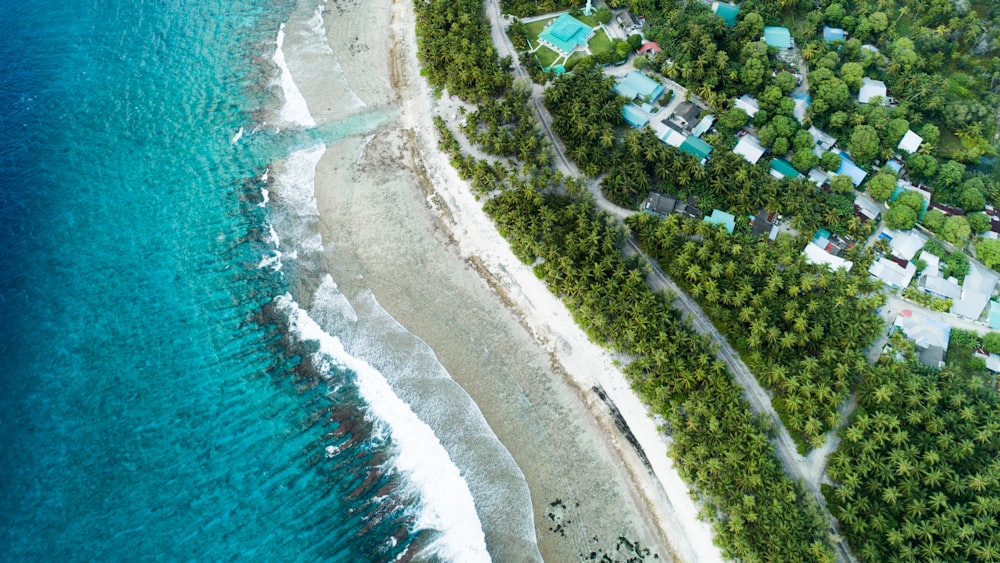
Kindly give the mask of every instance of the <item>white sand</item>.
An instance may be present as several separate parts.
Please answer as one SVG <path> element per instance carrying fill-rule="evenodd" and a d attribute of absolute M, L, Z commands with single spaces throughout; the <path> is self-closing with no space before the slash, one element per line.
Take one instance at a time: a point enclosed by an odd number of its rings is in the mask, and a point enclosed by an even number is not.
<path fill-rule="evenodd" d="M 494 287 L 503 293 L 536 337 L 555 357 L 575 384 L 589 396 L 594 385 L 603 387 L 642 446 L 652 466 L 655 477 L 633 459 L 630 469 L 633 479 L 677 555 L 687 561 L 722 561 L 721 552 L 713 545 L 710 525 L 697 519 L 698 509 L 690 497 L 687 485 L 681 480 L 667 455 L 667 440 L 657 429 L 647 410 L 629 386 L 624 375 L 604 349 L 593 343 L 575 323 L 566 307 L 535 276 L 531 269 L 517 260 L 471 193 L 468 183 L 460 179 L 445 155 L 436 149 L 436 139 L 432 119 L 436 104 L 425 81 L 419 77 L 414 30 L 414 15 L 410 1 L 398 0 L 393 5 L 393 31 L 403 52 L 396 53 L 400 92 L 403 124 L 415 132 L 422 151 L 423 164 L 429 174 L 439 201 L 448 207 L 443 216 L 464 257 L 477 257 L 490 273 Z"/>

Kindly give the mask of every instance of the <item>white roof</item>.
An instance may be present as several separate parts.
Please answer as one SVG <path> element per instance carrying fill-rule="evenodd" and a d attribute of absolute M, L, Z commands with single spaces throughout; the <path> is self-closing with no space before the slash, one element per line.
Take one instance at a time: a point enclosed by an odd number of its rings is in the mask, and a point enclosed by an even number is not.
<path fill-rule="evenodd" d="M 660 139 L 665 143 L 671 146 L 675 147 L 679 147 L 683 143 L 687 136 L 669 127 L 667 133 Z"/>
<path fill-rule="evenodd" d="M 940 273 L 939 269 L 940 259 L 939 257 L 928 252 L 922 252 L 919 259 L 923 260 L 926 265 L 923 271 L 928 278 L 933 277 L 940 277 Z"/>
<path fill-rule="evenodd" d="M 702 118 L 699 122 L 692 130 L 692 135 L 699 137 L 709 130 L 715 120 L 715 116 L 709 114 Z"/>
<path fill-rule="evenodd" d="M 974 357 L 982 359 L 985 361 L 987 369 L 993 372 L 1000 372 L 1000 354 L 984 354 L 977 352 L 974 355 Z"/>
<path fill-rule="evenodd" d="M 793 116 L 800 124 L 805 120 L 808 104 L 805 99 L 795 99 L 793 109 Z"/>
<path fill-rule="evenodd" d="M 765 149 L 760 143 L 759 139 L 751 135 L 747 135 L 742 137 L 733 150 L 734 153 L 739 154 L 752 164 L 756 164 L 763 155 Z"/>
<path fill-rule="evenodd" d="M 915 153 L 919 148 L 922 142 L 922 137 L 908 129 L 906 133 L 898 144 L 898 149 L 909 153 Z"/>
<path fill-rule="evenodd" d="M 817 167 L 815 167 L 809 170 L 808 175 L 809 180 L 811 181 L 819 187 L 826 183 L 830 181 L 830 176 L 824 171 Z"/>
<path fill-rule="evenodd" d="M 852 262 L 831 254 L 814 244 L 810 243 L 805 246 L 804 253 L 805 257 L 808 262 L 814 264 L 826 264 L 832 269 L 842 268 L 849 270 L 853 266 Z"/>
<path fill-rule="evenodd" d="M 970 260 L 970 271 L 966 276 L 962 288 L 962 296 L 960 300 L 954 301 L 951 309 L 951 313 L 973 320 L 978 319 L 988 303 L 1000 276 L 975 262 Z"/>
<path fill-rule="evenodd" d="M 908 286 L 916 272 L 916 267 L 912 263 L 908 262 L 905 269 L 895 262 L 884 257 L 881 257 L 869 267 L 869 273 L 884 282 L 889 286 L 902 289 Z"/>
<path fill-rule="evenodd" d="M 734 103 L 735 107 L 742 108 L 752 119 L 759 110 L 759 105 L 758 100 L 748 95 L 744 95 L 739 98 L 735 99 Z"/>
<path fill-rule="evenodd" d="M 916 231 L 910 231 L 904 232 L 887 230 L 886 232 L 892 237 L 890 244 L 893 255 L 906 260 L 912 260 L 916 253 L 923 248 L 927 241 L 927 237 Z"/>
<path fill-rule="evenodd" d="M 910 311 L 910 316 L 899 315 L 894 322 L 894 325 L 900 328 L 906 337 L 914 342 L 918 348 L 925 349 L 932 346 L 947 349 L 951 327 L 945 323 Z"/>
<path fill-rule="evenodd" d="M 863 214 L 872 219 L 881 214 L 881 208 L 878 204 L 861 194 L 857 194 L 853 205 L 857 205 Z"/>
<path fill-rule="evenodd" d="M 887 102 L 887 89 L 885 83 L 881 81 L 863 77 L 863 85 L 860 90 L 858 96 L 858 101 L 861 103 L 867 103 L 876 96 L 881 97 Z"/>
<path fill-rule="evenodd" d="M 963 288 L 953 281 L 947 280 L 939 276 L 927 276 L 924 283 L 925 290 L 938 296 L 948 298 L 954 300 L 960 298 Z"/>
<path fill-rule="evenodd" d="M 813 138 L 816 145 L 824 151 L 830 150 L 836 143 L 836 138 L 824 132 L 813 126 L 812 126 L 807 130 Z"/>

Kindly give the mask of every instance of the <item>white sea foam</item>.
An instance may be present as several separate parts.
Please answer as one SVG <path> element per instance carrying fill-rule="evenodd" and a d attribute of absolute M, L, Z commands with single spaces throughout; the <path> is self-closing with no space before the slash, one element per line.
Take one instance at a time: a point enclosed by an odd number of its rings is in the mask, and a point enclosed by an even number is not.
<path fill-rule="evenodd" d="M 387 427 L 392 434 L 394 447 L 394 465 L 418 491 L 422 502 L 419 512 L 417 526 L 442 532 L 441 536 L 427 549 L 439 558 L 452 561 L 471 562 L 490 561 L 481 524 L 468 485 L 444 448 L 429 426 L 419 419 L 405 402 L 395 395 L 384 376 L 369 364 L 348 354 L 338 338 L 327 333 L 286 293 L 276 299 L 277 306 L 289 319 L 291 333 L 299 339 L 318 342 L 319 350 L 314 356 L 317 366 L 326 360 L 355 373 L 360 396 L 368 403 L 373 415 Z"/>
<path fill-rule="evenodd" d="M 244 128 L 240 127 L 237 133 L 232 136 L 231 140 L 231 144 L 236 144 L 243 137 L 244 133 Z"/>
<path fill-rule="evenodd" d="M 276 176 L 274 188 L 281 201 L 281 205 L 299 217 L 319 217 L 315 192 L 315 183 L 316 167 L 325 152 L 326 147 L 321 144 L 294 152 L 285 159 L 282 171 Z"/>
<path fill-rule="evenodd" d="M 317 7 L 311 18 L 306 22 L 307 28 L 307 34 L 304 38 L 303 47 L 304 52 L 322 55 L 329 58 L 329 62 L 324 71 L 339 77 L 354 104 L 353 109 L 366 108 L 367 104 L 349 87 L 345 74 L 330 45 L 323 16 L 323 11 L 327 2 L 323 1 Z"/>
<path fill-rule="evenodd" d="M 331 330 L 331 328 L 339 325 L 341 321 L 346 320 L 351 323 L 357 323 L 359 317 L 356 311 L 344 295 L 338 290 L 338 286 L 330 274 L 324 274 L 319 287 L 315 291 L 311 308 L 311 314 L 319 325 L 334 333 L 338 330 Z"/>
<path fill-rule="evenodd" d="M 281 72 L 278 81 L 284 96 L 285 102 L 278 115 L 285 124 L 307 128 L 315 127 L 316 123 L 310 113 L 305 99 L 297 86 L 287 65 L 282 47 L 284 42 L 284 24 L 280 24 L 276 42 L 276 50 L 272 59 Z"/>

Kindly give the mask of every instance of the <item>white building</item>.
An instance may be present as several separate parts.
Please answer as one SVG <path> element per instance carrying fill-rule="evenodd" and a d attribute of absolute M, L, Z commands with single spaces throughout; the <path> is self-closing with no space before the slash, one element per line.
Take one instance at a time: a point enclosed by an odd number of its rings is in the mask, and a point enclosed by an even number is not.
<path fill-rule="evenodd" d="M 911 130 L 907 130 L 906 134 L 902 138 L 897 147 L 898 149 L 907 153 L 915 153 L 919 149 L 922 142 L 922 138 Z"/>
<path fill-rule="evenodd" d="M 864 77 L 862 86 L 859 91 L 858 98 L 858 102 L 863 103 L 869 103 L 873 98 L 880 97 L 883 105 L 887 105 L 889 101 L 887 92 L 887 88 L 884 82 Z"/>
<path fill-rule="evenodd" d="M 733 149 L 733 152 L 742 156 L 751 164 L 756 164 L 763 155 L 766 149 L 761 144 L 757 137 L 750 135 L 744 135 Z"/>

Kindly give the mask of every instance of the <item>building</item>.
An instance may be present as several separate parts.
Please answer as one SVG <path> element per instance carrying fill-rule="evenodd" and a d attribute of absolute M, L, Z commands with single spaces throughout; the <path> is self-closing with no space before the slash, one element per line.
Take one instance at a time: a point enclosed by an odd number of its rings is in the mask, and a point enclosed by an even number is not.
<path fill-rule="evenodd" d="M 649 213 L 663 217 L 673 213 L 678 205 L 678 200 L 674 197 L 669 195 L 661 194 L 657 192 L 651 192 L 643 203 L 642 210 Z"/>
<path fill-rule="evenodd" d="M 991 354 L 981 349 L 974 354 L 975 358 L 983 359 L 987 369 L 994 373 L 1000 372 L 1000 354 Z"/>
<path fill-rule="evenodd" d="M 729 27 L 732 27 L 736 25 L 740 8 L 732 4 L 725 3 L 716 1 L 712 3 L 712 10 L 716 15 L 720 16 Z"/>
<path fill-rule="evenodd" d="M 819 157 L 823 153 L 832 150 L 837 141 L 836 138 L 824 132 L 813 126 L 810 126 L 808 130 L 809 134 L 813 137 L 816 149 L 818 149 L 818 152 L 814 151 Z"/>
<path fill-rule="evenodd" d="M 911 261 L 927 242 L 928 237 L 914 230 L 904 232 L 886 229 L 879 237 L 888 239 L 892 255 L 907 261 Z"/>
<path fill-rule="evenodd" d="M 805 121 L 808 108 L 811 104 L 811 97 L 805 94 L 801 94 L 793 97 L 793 117 L 801 124 Z"/>
<path fill-rule="evenodd" d="M 709 216 L 704 218 L 704 222 L 712 224 L 722 225 L 731 235 L 735 229 L 735 216 L 729 213 L 714 208 L 712 214 Z"/>
<path fill-rule="evenodd" d="M 620 82 L 614 88 L 614 92 L 631 100 L 638 98 L 647 103 L 655 102 L 663 93 L 665 89 L 664 85 L 658 81 L 652 79 L 639 71 L 632 71 Z"/>
<path fill-rule="evenodd" d="M 567 56 L 578 48 L 586 46 L 595 33 L 595 28 L 590 27 L 568 14 L 562 14 L 551 23 L 539 34 L 538 39 L 542 44 L 555 50 L 563 55 Z"/>
<path fill-rule="evenodd" d="M 861 194 L 857 194 L 854 203 L 854 214 L 860 218 L 862 222 L 874 221 L 878 222 L 881 215 L 881 207 L 877 204 Z"/>
<path fill-rule="evenodd" d="M 841 41 L 846 40 L 847 32 L 843 29 L 824 26 L 823 31 L 823 37 L 826 42 Z"/>
<path fill-rule="evenodd" d="M 756 164 L 763 155 L 766 149 L 761 144 L 757 137 L 748 134 L 742 137 L 734 148 L 733 152 L 740 155 L 751 164 Z"/>
<path fill-rule="evenodd" d="M 680 131 L 678 126 L 667 120 L 661 122 L 666 126 L 663 132 L 659 137 L 661 141 L 670 146 L 678 148 L 683 144 L 687 137 Z"/>
<path fill-rule="evenodd" d="M 814 167 L 808 171 L 808 179 L 818 187 L 821 188 L 828 188 L 831 178 L 827 172 L 818 167 Z"/>
<path fill-rule="evenodd" d="M 769 213 L 763 208 L 752 218 L 751 225 L 751 234 L 756 237 L 766 234 L 771 238 L 771 233 L 777 230 L 777 228 L 774 223 L 775 217 L 773 213 Z"/>
<path fill-rule="evenodd" d="M 681 151 L 693 155 L 703 163 L 706 161 L 713 149 L 713 147 L 704 141 L 690 134 L 678 148 Z"/>
<path fill-rule="evenodd" d="M 1000 303 L 994 300 L 991 300 L 988 318 L 988 324 L 991 328 L 996 329 L 1000 329 Z"/>
<path fill-rule="evenodd" d="M 711 128 L 715 121 L 715 116 L 709 114 L 701 118 L 701 119 L 692 129 L 691 134 L 699 138 L 706 132 Z"/>
<path fill-rule="evenodd" d="M 914 343 L 920 362 L 925 365 L 936 368 L 942 367 L 950 336 L 951 327 L 947 324 L 929 317 L 918 314 L 906 308 L 899 314 L 893 325 L 900 330 L 906 338 Z"/>
<path fill-rule="evenodd" d="M 970 271 L 966 276 L 962 288 L 961 299 L 953 301 L 951 313 L 972 320 L 979 319 L 990 300 L 1000 276 L 974 261 L 970 261 Z"/>
<path fill-rule="evenodd" d="M 686 101 L 680 103 L 675 109 L 673 115 L 676 121 L 684 128 L 689 128 L 698 121 L 701 111 L 700 107 L 691 102 Z"/>
<path fill-rule="evenodd" d="M 633 104 L 625 104 L 622 109 L 623 118 L 632 128 L 640 128 L 646 126 L 649 122 L 648 116 Z"/>
<path fill-rule="evenodd" d="M 853 265 L 853 263 L 838 256 L 831 254 L 822 248 L 818 246 L 813 242 L 811 242 L 805 246 L 803 253 L 808 263 L 815 264 L 826 264 L 830 269 L 834 270 L 842 268 L 849 271 Z"/>
<path fill-rule="evenodd" d="M 785 27 L 764 26 L 764 40 L 767 46 L 782 49 L 791 49 L 793 44 L 789 29 Z"/>
<path fill-rule="evenodd" d="M 629 11 L 625 10 L 617 16 L 617 21 L 626 33 L 633 33 L 639 31 L 643 26 L 643 20 L 635 16 Z"/>
<path fill-rule="evenodd" d="M 922 138 L 911 130 L 907 130 L 906 134 L 903 137 L 898 144 L 897 148 L 901 151 L 908 153 L 915 153 L 919 149 L 922 142 Z"/>
<path fill-rule="evenodd" d="M 876 98 L 881 98 L 882 105 L 887 105 L 889 100 L 885 83 L 881 81 L 864 77 L 862 86 L 859 91 L 858 98 L 858 103 L 868 103 Z"/>
<path fill-rule="evenodd" d="M 748 95 L 744 95 L 734 100 L 734 106 L 744 110 L 750 118 L 753 118 L 759 110 L 759 104 L 758 100 Z"/>
<path fill-rule="evenodd" d="M 841 164 L 836 173 L 846 175 L 850 177 L 855 187 L 859 186 L 864 180 L 867 175 L 866 171 L 855 164 L 843 151 L 839 151 L 839 155 L 841 158 Z"/>
<path fill-rule="evenodd" d="M 637 51 L 638 54 L 649 54 L 654 55 L 662 50 L 658 43 L 651 41 L 647 41 L 643 43 Z"/>
<path fill-rule="evenodd" d="M 952 278 L 946 279 L 939 275 L 935 276 L 927 275 L 924 277 L 922 290 L 927 293 L 935 297 L 954 300 L 961 298 L 962 288 Z"/>
<path fill-rule="evenodd" d="M 869 268 L 869 273 L 873 276 L 892 288 L 901 289 L 908 287 L 916 273 L 916 268 L 913 263 L 884 257 L 879 257 Z"/>
<path fill-rule="evenodd" d="M 771 159 L 770 174 L 777 179 L 788 178 L 796 178 L 800 176 L 800 173 L 788 162 L 782 159 L 775 159 Z"/>

